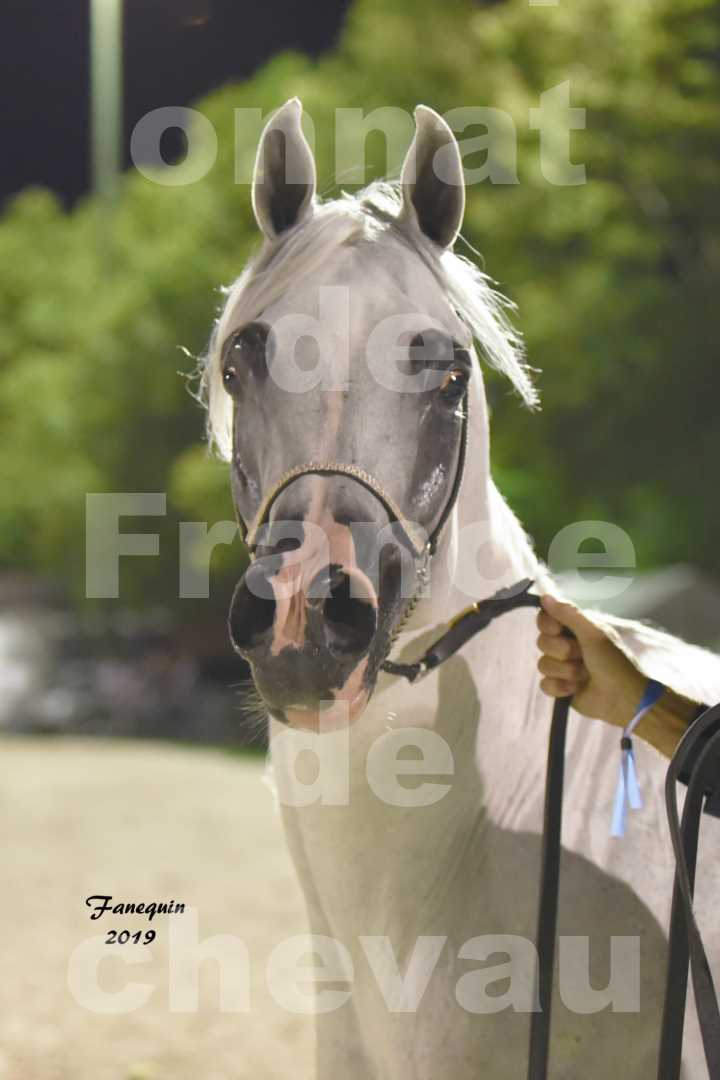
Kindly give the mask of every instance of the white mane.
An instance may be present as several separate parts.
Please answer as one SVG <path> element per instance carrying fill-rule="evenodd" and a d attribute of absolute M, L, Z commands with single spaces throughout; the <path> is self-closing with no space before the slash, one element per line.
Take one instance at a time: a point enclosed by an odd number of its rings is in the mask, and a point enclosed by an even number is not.
<path fill-rule="evenodd" d="M 401 227 L 398 222 L 402 201 L 398 183 L 375 182 L 354 196 L 344 193 L 337 199 L 316 205 L 313 216 L 272 243 L 267 241 L 233 284 L 224 290 L 226 299 L 202 364 L 201 395 L 208 408 L 208 438 L 223 458 L 230 460 L 232 445 L 232 404 L 222 385 L 220 350 L 230 328 L 254 319 L 296 280 L 323 266 L 341 246 L 367 240 L 379 240 L 390 231 L 408 245 L 429 268 L 460 320 L 465 324 L 490 366 L 506 375 L 527 405 L 536 407 L 538 399 L 524 358 L 523 343 L 505 315 L 514 305 L 493 289 L 487 276 L 470 261 L 450 251 L 442 252 L 418 231 Z"/>

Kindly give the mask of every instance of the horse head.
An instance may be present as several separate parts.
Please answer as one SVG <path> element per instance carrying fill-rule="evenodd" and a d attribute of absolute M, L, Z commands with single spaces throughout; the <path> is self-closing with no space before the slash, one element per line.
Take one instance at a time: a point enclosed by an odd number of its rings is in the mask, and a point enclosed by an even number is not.
<path fill-rule="evenodd" d="M 233 500 L 253 560 L 234 592 L 229 620 L 232 643 L 251 665 L 254 681 L 270 715 L 291 725 L 320 730 L 357 719 L 368 701 L 394 636 L 426 581 L 428 563 L 455 502 L 463 471 L 468 383 L 480 375 L 473 353 L 473 329 L 453 301 L 442 269 L 462 223 L 464 204 L 463 170 L 457 141 L 445 121 L 429 107 L 417 107 L 415 133 L 397 185 L 372 185 L 362 193 L 322 203 L 317 197 L 314 157 L 301 129 L 301 103 L 293 98 L 271 118 L 260 139 L 252 191 L 253 210 L 264 239 L 263 247 L 231 289 L 211 341 L 206 370 L 211 430 L 231 464 Z M 483 318 L 497 331 L 497 351 L 510 350 L 499 316 L 488 302 Z"/>

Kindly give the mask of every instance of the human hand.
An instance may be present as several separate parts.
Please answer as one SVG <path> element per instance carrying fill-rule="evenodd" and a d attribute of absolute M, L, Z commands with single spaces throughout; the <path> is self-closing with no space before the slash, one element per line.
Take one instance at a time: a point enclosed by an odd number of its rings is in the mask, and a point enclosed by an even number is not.
<path fill-rule="evenodd" d="M 537 643 L 541 653 L 537 667 L 542 676 L 541 689 L 551 697 L 573 696 L 573 708 L 588 717 L 602 719 L 621 728 L 631 719 L 644 692 L 646 679 L 607 632 L 593 622 L 575 605 L 562 602 L 549 594 L 541 597 L 542 607 L 537 617 L 539 633 Z M 563 634 L 565 628 L 573 633 L 573 638 Z"/>

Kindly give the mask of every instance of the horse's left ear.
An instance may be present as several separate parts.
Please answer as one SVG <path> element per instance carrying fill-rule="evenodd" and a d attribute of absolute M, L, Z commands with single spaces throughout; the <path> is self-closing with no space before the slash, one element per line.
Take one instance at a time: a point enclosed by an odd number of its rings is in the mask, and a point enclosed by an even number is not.
<path fill-rule="evenodd" d="M 415 223 L 427 237 L 443 248 L 452 247 L 462 224 L 465 201 L 464 175 L 459 147 L 452 131 L 443 118 L 431 108 L 419 104 L 415 111 L 416 133 L 403 164 L 401 179 L 403 202 L 402 217 L 407 221 Z"/>
<path fill-rule="evenodd" d="M 273 239 L 311 215 L 316 187 L 316 174 L 313 156 L 301 128 L 302 105 L 298 98 L 291 98 L 271 117 L 262 133 L 258 147 L 252 186 L 252 206 L 257 223 L 267 237 Z"/>

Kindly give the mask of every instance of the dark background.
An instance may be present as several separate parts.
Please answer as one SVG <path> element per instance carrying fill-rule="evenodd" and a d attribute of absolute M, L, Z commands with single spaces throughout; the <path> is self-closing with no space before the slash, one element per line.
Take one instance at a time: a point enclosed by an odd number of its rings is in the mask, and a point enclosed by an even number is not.
<path fill-rule="evenodd" d="M 149 110 L 170 105 L 186 105 L 208 91 L 252 75 L 272 55 L 284 49 L 297 49 L 314 56 L 332 46 L 340 30 L 349 0 L 313 0 L 308 4 L 290 0 L 126 0 L 124 23 L 124 127 L 125 167 L 129 166 L 129 138 L 135 124 Z M 0 175 L 0 202 L 29 185 L 43 185 L 58 193 L 68 208 L 90 187 L 89 133 L 89 5 L 87 0 L 12 0 L 4 9 L 0 42 L 0 69 L 4 83 L 3 166 Z M 171 157 L 176 147 L 171 144 L 162 148 Z"/>

